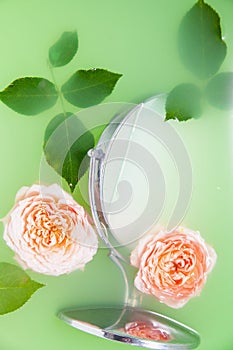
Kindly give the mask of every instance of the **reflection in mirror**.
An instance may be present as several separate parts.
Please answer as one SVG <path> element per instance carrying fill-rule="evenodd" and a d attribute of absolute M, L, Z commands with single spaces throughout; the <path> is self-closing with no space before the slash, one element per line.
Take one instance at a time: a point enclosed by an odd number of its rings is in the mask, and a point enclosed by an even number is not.
<path fill-rule="evenodd" d="M 199 344 L 199 337 L 197 333 L 191 329 L 169 318 L 153 312 L 128 306 L 120 307 L 103 307 L 65 310 L 59 313 L 59 317 L 64 321 L 76 328 L 94 335 L 112 340 L 147 348 L 162 350 L 167 350 L 172 349 L 176 350 L 187 349 L 195 349 Z"/>

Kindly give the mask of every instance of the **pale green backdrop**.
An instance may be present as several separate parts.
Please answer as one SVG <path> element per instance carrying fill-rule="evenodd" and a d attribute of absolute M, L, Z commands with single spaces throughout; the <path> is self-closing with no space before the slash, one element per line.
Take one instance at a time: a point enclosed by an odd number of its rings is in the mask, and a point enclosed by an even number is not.
<path fill-rule="evenodd" d="M 159 92 L 167 92 L 178 83 L 195 81 L 194 77 L 184 67 L 180 61 L 177 49 L 177 30 L 182 17 L 196 1 L 190 0 L 118 0 L 114 1 L 104 0 L 39 0 L 0 0 L 0 48 L 0 90 L 16 78 L 24 76 L 41 76 L 51 79 L 46 62 L 48 49 L 63 31 L 77 28 L 80 42 L 78 55 L 70 65 L 56 71 L 58 82 L 63 83 L 75 69 L 99 67 L 123 74 L 114 92 L 106 101 L 115 101 L 138 102 Z M 233 240 L 232 207 L 232 175 L 233 165 L 232 158 L 233 120 L 230 112 L 225 112 L 206 106 L 202 119 L 181 124 L 171 122 L 181 135 L 191 157 L 194 177 L 194 189 L 190 207 L 184 221 L 188 227 L 199 230 L 208 242 L 215 247 L 218 255 L 218 262 L 205 287 L 201 296 L 190 301 L 183 309 L 173 310 L 150 298 L 144 302 L 144 306 L 163 313 L 191 326 L 200 332 L 202 341 L 199 350 L 229 350 L 233 348 L 232 316 L 233 306 L 232 252 Z M 122 298 L 121 289 L 123 285 L 119 272 L 107 258 L 107 250 L 101 249 L 92 262 L 87 265 L 85 272 L 77 271 L 67 276 L 57 277 L 47 277 L 28 271 L 32 278 L 48 285 L 36 293 L 29 302 L 16 312 L 0 317 L 0 346 L 1 350 L 82 349 L 126 349 L 127 345 L 107 341 L 81 332 L 70 327 L 56 318 L 57 311 L 68 306 L 91 304 L 108 304 L 120 302 Z M 0 157 L 1 161 L 0 182 L 0 217 L 4 216 L 13 205 L 15 194 L 22 185 L 30 185 L 38 181 L 44 130 L 50 119 L 61 111 L 58 103 L 52 110 L 33 117 L 21 116 L 0 103 Z M 209 2 L 218 12 L 222 19 L 223 32 L 228 45 L 228 54 L 220 70 L 225 71 L 233 70 L 233 0 L 210 0 Z M 13 255 L 0 237 L 0 261 L 13 262 Z M 3 229 L 2 223 L 0 229 L 2 235 Z M 78 201 L 78 191 L 75 195 Z"/>

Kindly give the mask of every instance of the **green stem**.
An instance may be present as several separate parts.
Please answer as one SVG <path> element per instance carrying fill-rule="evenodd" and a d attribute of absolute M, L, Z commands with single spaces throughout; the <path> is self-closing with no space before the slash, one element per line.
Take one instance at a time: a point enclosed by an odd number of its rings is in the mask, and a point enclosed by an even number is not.
<path fill-rule="evenodd" d="M 71 146 L 69 142 L 69 135 L 67 127 L 66 116 L 67 118 L 67 113 L 65 107 L 62 93 L 60 88 L 58 84 L 57 83 L 54 73 L 53 68 L 49 61 L 49 60 L 47 61 L 48 65 L 51 75 L 52 79 L 58 93 L 58 97 L 60 101 L 61 107 L 64 117 L 66 129 L 66 135 L 67 143 L 69 147 L 70 150 Z M 72 161 L 70 152 L 68 152 L 70 164 L 72 164 Z M 73 185 L 68 183 L 69 187 L 71 193 L 73 189 L 72 188 Z"/>
<path fill-rule="evenodd" d="M 64 115 L 65 119 L 67 115 L 67 111 L 66 113 L 63 97 L 61 90 L 58 85 L 55 77 L 53 68 L 49 61 L 49 60 L 47 61 L 48 65 L 51 75 L 52 79 L 58 93 L 58 97 L 61 105 L 62 111 Z"/>

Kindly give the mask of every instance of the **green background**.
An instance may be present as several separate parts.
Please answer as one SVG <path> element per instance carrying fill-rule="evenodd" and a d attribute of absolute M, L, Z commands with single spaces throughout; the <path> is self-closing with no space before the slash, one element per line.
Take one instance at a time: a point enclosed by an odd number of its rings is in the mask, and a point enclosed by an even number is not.
<path fill-rule="evenodd" d="M 59 83 L 63 83 L 76 69 L 99 67 L 123 74 L 114 92 L 106 101 L 137 102 L 161 92 L 169 92 L 176 84 L 186 82 L 195 82 L 195 78 L 185 68 L 180 61 L 177 48 L 177 33 L 179 24 L 183 16 L 195 2 L 191 0 L 119 0 L 115 1 L 103 0 L 68 0 L 64 1 L 44 0 L 38 1 L 0 0 L 0 24 L 1 42 L 0 69 L 0 89 L 4 89 L 9 83 L 19 77 L 28 76 L 42 76 L 51 80 L 50 73 L 46 62 L 48 49 L 57 39 L 63 31 L 77 28 L 80 42 L 78 56 L 66 67 L 55 71 Z M 233 348 L 232 318 L 233 292 L 232 272 L 233 268 L 232 259 L 232 209 L 233 205 L 232 192 L 232 174 L 233 168 L 232 155 L 233 121 L 230 112 L 224 112 L 206 105 L 202 119 L 180 124 L 174 121 L 170 122 L 180 133 L 191 157 L 193 172 L 193 195 L 189 210 L 184 220 L 185 225 L 201 232 L 206 241 L 215 247 L 218 255 L 218 261 L 200 297 L 193 299 L 182 309 L 174 310 L 151 298 L 144 300 L 144 306 L 172 317 L 196 329 L 201 335 L 200 350 L 229 350 Z M 123 283 L 118 270 L 108 259 L 106 249 L 100 249 L 92 262 L 88 264 L 84 272 L 78 271 L 66 276 L 50 277 L 28 272 L 32 278 L 47 285 L 41 289 L 20 309 L 14 312 L 0 317 L 0 348 L 6 350 L 73 349 L 126 349 L 127 345 L 106 341 L 76 330 L 56 318 L 57 311 L 66 307 L 118 303 L 123 299 Z M 20 187 L 38 182 L 44 130 L 50 119 L 61 111 L 59 103 L 51 110 L 34 117 L 22 116 L 0 104 L 0 157 L 1 161 L 0 182 L 0 217 L 5 216 L 14 203 L 15 194 Z M 228 46 L 227 56 L 220 71 L 233 70 L 233 0 L 210 0 L 209 4 L 213 6 L 221 16 L 223 32 Z M 0 261 L 13 262 L 13 254 L 0 238 Z M 79 199 L 77 190 L 74 198 Z M 0 229 L 3 233 L 3 224 Z"/>

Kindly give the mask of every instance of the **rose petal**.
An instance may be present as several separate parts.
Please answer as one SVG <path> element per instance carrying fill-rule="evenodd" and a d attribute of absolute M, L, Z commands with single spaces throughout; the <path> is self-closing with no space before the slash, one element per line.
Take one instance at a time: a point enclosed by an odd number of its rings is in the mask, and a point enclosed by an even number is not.
<path fill-rule="evenodd" d="M 196 232 L 183 227 L 180 227 L 171 232 L 155 229 L 155 231 L 150 233 L 139 241 L 138 245 L 131 254 L 130 260 L 132 265 L 139 268 L 137 275 L 134 282 L 136 288 L 142 292 L 153 295 L 161 301 L 171 307 L 176 308 L 181 307 L 187 303 L 189 299 L 200 294 L 201 290 L 206 282 L 207 276 L 213 268 L 216 261 L 217 256 L 213 248 L 206 244 L 199 232 Z"/>
<path fill-rule="evenodd" d="M 39 185 L 35 184 L 30 187 L 24 187 L 17 192 L 15 205 L 5 218 L 5 224 L 3 237 L 8 245 L 16 254 L 16 259 L 23 268 L 29 268 L 40 273 L 52 275 L 58 275 L 71 272 L 77 269 L 83 269 L 88 262 L 92 260 L 97 251 L 98 241 L 96 233 L 92 225 L 89 217 L 82 206 L 75 202 L 71 195 L 65 192 L 61 187 L 56 184 L 48 186 Z"/>

